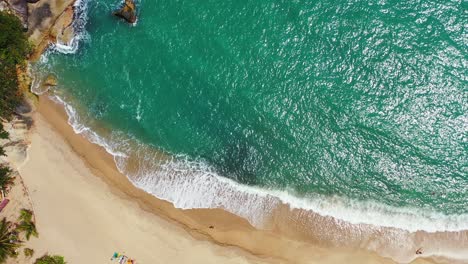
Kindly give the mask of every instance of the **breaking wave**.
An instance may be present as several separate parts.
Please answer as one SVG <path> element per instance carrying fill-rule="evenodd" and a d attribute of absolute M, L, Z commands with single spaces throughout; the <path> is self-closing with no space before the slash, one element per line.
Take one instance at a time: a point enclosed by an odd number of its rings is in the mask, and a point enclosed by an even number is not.
<path fill-rule="evenodd" d="M 434 211 L 408 207 L 395 207 L 371 201 L 359 201 L 337 196 L 327 196 L 316 194 L 301 196 L 291 190 L 277 190 L 243 185 L 218 174 L 215 169 L 202 160 L 192 160 L 185 156 L 177 155 L 172 156 L 160 153 L 152 147 L 141 143 L 136 139 L 115 131 L 106 134 L 98 133 L 94 127 L 89 125 L 89 121 L 80 116 L 80 112 L 66 99 L 56 94 L 51 97 L 54 101 L 63 105 L 68 115 L 68 122 L 73 128 L 75 133 L 83 135 L 90 141 L 105 148 L 113 157 L 118 169 L 137 187 L 159 198 L 173 203 L 175 207 L 184 209 L 205 208 L 221 208 L 246 219 L 254 226 L 258 228 L 264 228 L 268 218 L 278 207 L 286 205 L 291 209 L 302 209 L 326 217 L 331 217 L 337 220 L 338 224 L 347 225 L 368 225 L 375 229 L 380 227 L 403 230 L 405 234 L 421 231 L 432 233 L 441 232 L 456 232 L 468 230 L 468 214 L 448 215 Z M 48 52 L 58 52 L 68 54 L 77 52 L 81 40 L 89 38 L 85 30 L 87 7 L 87 0 L 78 0 L 75 4 L 75 18 L 73 26 L 76 34 L 69 43 L 56 43 L 41 57 L 42 63 L 46 63 Z M 39 89 L 38 81 L 34 81 L 31 90 L 38 95 L 46 92 Z M 468 258 L 457 253 L 450 254 L 444 253 L 456 258 Z M 459 239 L 465 243 L 464 237 Z M 438 255 L 444 255 L 439 250 Z"/>
<path fill-rule="evenodd" d="M 202 161 L 194 161 L 184 156 L 177 156 L 161 159 L 161 155 L 149 146 L 145 145 L 116 132 L 108 138 L 100 136 L 89 127 L 84 124 L 76 110 L 57 95 L 52 99 L 63 105 L 69 117 L 68 123 L 73 127 L 75 133 L 83 135 L 93 143 L 102 146 L 113 156 L 119 171 L 126 175 L 135 186 L 161 199 L 171 202 L 178 208 L 186 209 L 201 208 L 221 208 L 247 219 L 253 225 L 259 228 L 263 227 L 263 220 L 277 207 L 282 204 L 288 205 L 292 208 L 312 211 L 322 216 L 329 216 L 353 224 L 365 224 L 382 227 L 396 228 L 412 232 L 420 231 L 433 232 L 454 232 L 468 229 L 468 214 L 448 215 L 437 212 L 406 207 L 394 207 L 370 201 L 358 201 L 337 196 L 312 195 L 299 197 L 291 191 L 281 191 L 243 185 L 217 174 L 214 169 Z M 137 169 L 128 170 L 129 163 L 136 163 Z"/>
<path fill-rule="evenodd" d="M 74 34 L 72 38 L 69 43 L 59 43 L 61 42 L 51 43 L 49 48 L 50 50 L 59 52 L 65 54 L 71 54 L 76 53 L 79 47 L 80 42 L 85 39 L 89 37 L 85 29 L 86 23 L 87 23 L 87 19 L 88 1 L 84 0 L 76 0 L 73 6 L 74 12 L 73 22 L 72 25 Z"/>

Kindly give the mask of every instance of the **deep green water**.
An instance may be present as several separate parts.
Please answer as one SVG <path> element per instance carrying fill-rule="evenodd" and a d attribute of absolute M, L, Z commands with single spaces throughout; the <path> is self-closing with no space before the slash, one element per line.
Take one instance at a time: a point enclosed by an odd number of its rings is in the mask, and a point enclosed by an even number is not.
<path fill-rule="evenodd" d="M 89 2 L 86 29 L 89 38 L 81 42 L 77 53 L 65 55 L 56 53 L 49 55 L 47 65 L 59 76 L 60 88 L 71 95 L 86 109 L 83 115 L 168 153 L 182 155 L 210 165 L 218 174 L 244 184 L 289 192 L 301 197 L 309 194 L 336 195 L 362 201 L 372 201 L 396 207 L 415 207 L 451 215 L 468 214 L 468 69 L 468 3 L 460 1 L 290 1 L 257 0 L 253 1 L 138 1 L 139 19 L 136 26 L 131 26 L 109 15 L 119 1 L 100 0 Z"/>

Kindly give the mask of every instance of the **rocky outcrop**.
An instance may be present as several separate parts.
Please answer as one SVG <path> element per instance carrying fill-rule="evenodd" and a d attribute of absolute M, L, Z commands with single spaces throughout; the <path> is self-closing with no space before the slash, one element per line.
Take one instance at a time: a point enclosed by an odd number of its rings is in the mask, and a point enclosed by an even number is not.
<path fill-rule="evenodd" d="M 44 86 L 57 86 L 58 82 L 57 83 L 57 79 L 54 74 L 49 74 L 45 79 L 43 83 Z"/>
<path fill-rule="evenodd" d="M 39 79 L 38 83 L 32 83 L 33 87 L 31 89 L 34 93 L 38 94 L 42 94 L 46 92 L 50 89 L 58 85 L 58 82 L 57 77 L 53 74 L 49 74 L 44 77 L 35 76 Z"/>
<path fill-rule="evenodd" d="M 30 42 L 35 48 L 30 58 L 33 61 L 39 58 L 43 51 L 48 47 L 51 42 L 58 42 L 62 44 L 69 44 L 74 36 L 73 20 L 74 18 L 74 4 L 76 0 L 0 0 L 0 11 L 4 11 L 15 14 L 22 22 L 25 29 L 27 29 L 27 34 Z"/>
<path fill-rule="evenodd" d="M 10 12 L 9 6 L 7 2 L 5 1 L 0 1 L 0 11 L 5 12 Z"/>
<path fill-rule="evenodd" d="M 135 23 L 137 18 L 136 12 L 136 8 L 135 4 L 133 0 L 125 0 L 121 8 L 113 12 L 113 15 L 122 18 L 128 22 L 129 23 Z"/>
<path fill-rule="evenodd" d="M 28 23 L 29 27 L 28 33 L 30 42 L 35 46 L 34 52 L 31 56 L 31 60 L 36 60 L 49 45 L 51 42 L 58 42 L 62 44 L 68 44 L 74 36 L 73 20 L 74 18 L 74 9 L 73 5 L 76 0 L 64 0 L 60 1 L 52 0 L 41 0 L 34 4 L 29 4 L 30 11 Z"/>
<path fill-rule="evenodd" d="M 6 2 L 11 10 L 19 17 L 22 23 L 24 28 L 27 28 L 28 14 L 28 4 L 27 0 L 6 0 Z"/>
<path fill-rule="evenodd" d="M 50 33 L 50 39 L 51 37 L 54 42 L 57 42 L 63 44 L 69 44 L 74 35 L 73 25 L 72 27 L 74 16 L 74 10 L 73 6 L 70 6 L 66 9 L 65 9 L 61 16 L 57 18 L 53 27 L 51 28 Z"/>
<path fill-rule="evenodd" d="M 28 3 L 36 3 L 41 0 L 0 0 L 0 11 L 10 10 L 14 12 L 22 22 L 24 28 L 27 29 L 28 27 L 28 20 L 29 12 Z"/>

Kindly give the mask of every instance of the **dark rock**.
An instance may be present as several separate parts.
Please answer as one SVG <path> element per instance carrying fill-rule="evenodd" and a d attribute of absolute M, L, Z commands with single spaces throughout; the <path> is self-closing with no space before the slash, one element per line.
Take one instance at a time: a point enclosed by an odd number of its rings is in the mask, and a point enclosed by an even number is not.
<path fill-rule="evenodd" d="M 27 28 L 28 14 L 28 10 L 27 1 L 25 0 L 7 0 L 7 3 L 8 1 L 10 7 L 20 19 L 22 23 L 24 28 Z"/>
<path fill-rule="evenodd" d="M 28 3 L 36 3 L 41 0 L 27 0 Z"/>
<path fill-rule="evenodd" d="M 43 86 L 57 86 L 58 82 L 56 76 L 52 74 L 49 74 L 45 79 L 43 82 Z"/>
<path fill-rule="evenodd" d="M 136 14 L 136 8 L 135 4 L 133 0 L 125 0 L 121 8 L 113 12 L 113 15 L 122 18 L 128 22 L 129 23 L 133 23 L 135 22 L 137 17 Z"/>
<path fill-rule="evenodd" d="M 29 27 L 31 34 L 34 30 L 38 29 L 42 31 L 48 30 L 50 26 L 49 25 L 48 27 L 46 22 L 48 18 L 53 18 L 53 16 L 50 4 L 47 2 L 40 2 L 35 5 L 38 5 L 31 9 L 28 20 Z"/>

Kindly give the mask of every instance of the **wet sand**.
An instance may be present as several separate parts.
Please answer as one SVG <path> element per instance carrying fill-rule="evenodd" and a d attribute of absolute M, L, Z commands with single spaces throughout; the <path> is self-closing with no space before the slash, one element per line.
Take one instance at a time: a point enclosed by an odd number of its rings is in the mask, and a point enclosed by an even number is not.
<path fill-rule="evenodd" d="M 176 209 L 170 203 L 158 199 L 133 186 L 117 169 L 111 156 L 102 148 L 89 142 L 83 137 L 74 133 L 73 129 L 68 125 L 66 114 L 61 106 L 42 96 L 39 101 L 38 110 L 34 115 L 35 124 L 32 130 L 27 161 L 19 170 L 30 193 L 37 219 L 40 238 L 31 240 L 31 246 L 41 251 L 62 254 L 72 263 L 82 261 L 84 255 L 101 263 L 108 260 L 113 251 L 123 251 L 143 263 L 189 263 L 345 263 L 395 263 L 389 259 L 381 257 L 374 253 L 354 249 L 325 247 L 318 242 L 308 241 L 300 237 L 286 236 L 274 230 L 256 230 L 246 220 L 219 209 L 204 209 L 184 210 Z M 429 263 L 420 259 L 417 263 Z"/>
<path fill-rule="evenodd" d="M 21 170 L 26 185 L 33 189 L 31 196 L 34 204 L 41 236 L 30 243 L 41 251 L 65 255 L 71 264 L 81 262 L 85 254 L 99 263 L 108 259 L 113 250 L 128 250 L 128 254 L 144 263 L 188 263 L 257 263 L 262 262 L 285 263 L 395 263 L 389 259 L 376 255 L 393 256 L 399 255 L 408 262 L 415 258 L 414 250 L 422 245 L 424 249 L 423 257 L 427 257 L 449 244 L 453 244 L 458 254 L 463 244 L 459 241 L 468 241 L 468 232 L 434 233 L 417 232 L 411 234 L 390 228 L 384 229 L 367 225 L 358 226 L 359 233 L 355 233 L 356 227 L 335 219 L 298 209 L 292 209 L 286 205 L 279 206 L 266 221 L 266 230 L 255 229 L 244 219 L 220 209 L 207 209 L 185 210 L 176 209 L 171 203 L 159 199 L 135 187 L 117 170 L 113 158 L 102 148 L 75 134 L 67 122 L 67 117 L 62 107 L 43 96 L 39 99 L 38 112 L 34 113 L 35 125 L 31 134 L 31 144 L 28 161 Z M 50 42 L 68 43 L 72 37 L 73 0 L 66 0 L 57 2 L 46 0 L 29 5 L 29 38 L 37 47 L 32 59 L 37 59 Z M 411 263 L 433 263 L 429 260 L 419 259 Z M 453 263 L 439 258 L 437 262 Z M 118 214 L 110 208 L 119 207 Z M 366 251 L 358 248 L 368 248 L 374 252 Z M 125 217 L 120 216 L 122 210 Z"/>

